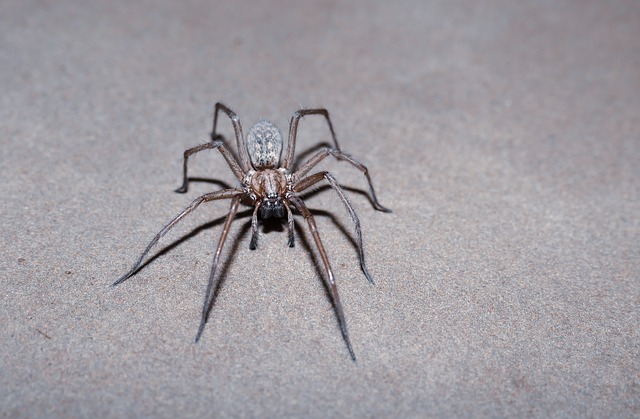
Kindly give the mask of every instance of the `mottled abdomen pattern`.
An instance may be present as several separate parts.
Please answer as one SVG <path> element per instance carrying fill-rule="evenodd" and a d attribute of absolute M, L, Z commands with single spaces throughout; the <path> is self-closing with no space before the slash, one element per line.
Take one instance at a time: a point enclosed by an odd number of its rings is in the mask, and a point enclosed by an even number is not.
<path fill-rule="evenodd" d="M 261 121 L 252 126 L 248 134 L 247 141 L 247 147 L 252 165 L 257 169 L 277 167 L 283 146 L 283 139 L 282 135 L 276 126 L 272 123 L 268 121 Z"/>

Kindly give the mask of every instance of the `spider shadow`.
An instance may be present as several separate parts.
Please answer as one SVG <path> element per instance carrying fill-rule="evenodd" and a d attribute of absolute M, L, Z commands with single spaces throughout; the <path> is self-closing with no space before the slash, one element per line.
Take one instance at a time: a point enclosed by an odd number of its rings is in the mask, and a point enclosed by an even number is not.
<path fill-rule="evenodd" d="M 187 179 L 189 186 L 192 182 L 201 183 L 205 183 L 218 186 L 219 187 L 223 189 L 229 189 L 233 188 L 231 185 L 226 182 L 215 179 L 213 179 L 205 177 L 188 177 Z M 180 193 L 182 192 L 177 192 Z"/>
<path fill-rule="evenodd" d="M 207 322 L 211 311 L 227 278 L 228 271 L 232 265 L 240 245 L 251 228 L 252 208 L 236 213 L 234 221 L 249 218 L 240 228 L 235 235 L 228 251 L 226 259 L 220 262 L 219 270 L 215 274 L 213 281 L 213 297 L 209 306 L 202 309 L 206 311 L 205 318 L 205 323 Z M 297 219 L 294 224 L 297 241 L 308 255 L 322 283 L 326 296 L 332 304 L 335 312 L 337 312 L 336 304 L 331 294 L 326 271 L 317 254 L 318 249 L 311 245 L 306 234 L 311 234 L 302 227 Z M 160 249 L 141 265 L 131 276 L 135 275 L 161 256 L 165 255 L 183 243 L 214 227 L 224 224 L 228 215 L 224 215 L 213 220 L 197 226 L 187 233 Z M 357 257 L 357 242 L 349 231 L 336 217 L 332 212 L 318 209 L 310 209 L 313 216 L 327 217 L 338 230 L 347 238 Z M 286 219 L 267 219 L 261 220 L 260 224 L 265 234 L 272 232 L 284 232 L 286 228 Z M 304 195 L 309 196 L 331 188 L 327 184 Z M 225 182 L 209 179 L 202 179 L 203 181 L 225 187 Z M 344 188 L 350 191 L 369 196 L 364 192 L 356 189 Z M 198 180 L 201 178 L 193 178 L 192 180 Z"/>
<path fill-rule="evenodd" d="M 226 221 L 227 215 L 226 215 L 205 223 L 192 229 L 192 230 L 181 237 L 166 245 L 159 250 L 150 257 L 133 272 L 131 276 L 133 276 L 137 274 L 157 259 L 166 254 L 186 241 L 191 239 L 205 231 L 222 224 Z M 251 210 L 240 212 L 236 215 L 235 219 L 245 218 L 251 216 Z M 243 229 L 246 230 L 247 226 L 244 226 Z M 221 181 L 216 183 L 222 183 Z M 249 222 L 248 226 L 251 226 Z"/>
<path fill-rule="evenodd" d="M 309 189 L 304 191 L 301 195 L 303 199 L 307 199 L 311 197 L 315 196 L 327 190 L 332 190 L 331 185 L 324 184 L 313 189 Z M 365 197 L 371 204 L 373 209 L 375 209 L 373 200 L 372 199 L 368 192 L 364 191 L 364 190 L 348 186 L 341 185 L 340 186 L 344 191 L 348 191 L 352 194 L 359 195 Z"/>
<path fill-rule="evenodd" d="M 220 263 L 220 270 L 216 274 L 213 287 L 213 296 L 210 306 L 206 308 L 205 324 L 207 323 L 212 309 L 227 278 L 227 274 L 229 269 L 232 265 L 240 245 L 251 228 L 250 220 L 243 224 L 240 230 L 236 235 L 227 257 L 224 261 Z M 329 286 L 327 282 L 328 278 L 323 265 L 318 258 L 317 251 L 319 250 L 313 248 L 307 238 L 303 227 L 296 220 L 294 223 L 294 230 L 296 234 L 297 241 L 309 256 L 318 276 L 321 280 L 326 297 L 327 297 L 336 311 L 335 302 L 331 296 Z M 341 233 L 347 237 L 352 247 L 357 251 L 357 244 L 355 240 L 344 226 L 332 213 L 322 210 L 310 209 L 311 213 L 315 216 L 328 217 Z M 282 219 L 272 219 L 261 220 L 260 224 L 265 235 L 271 232 L 284 232 L 286 228 L 286 220 Z M 225 217 L 199 227 L 195 230 L 200 230 L 212 227 L 214 223 L 220 224 L 227 218 Z M 237 219 L 248 217 L 250 218 L 252 214 L 251 209 L 238 214 Z M 189 237 L 185 237 L 174 244 L 177 245 Z M 195 235 L 198 231 L 193 231 L 189 236 Z M 260 251 L 258 247 L 255 251 Z"/>
<path fill-rule="evenodd" d="M 325 296 L 331 304 L 340 328 L 340 320 L 338 314 L 339 310 L 336 301 L 332 296 L 328 279 L 328 275 L 324 267 L 319 258 L 319 250 L 311 245 L 305 233 L 305 229 L 296 221 L 294 229 L 295 229 L 297 241 L 309 256 L 319 278 L 323 288 Z M 342 234 L 347 237 L 351 245 L 356 251 L 357 258 L 357 244 L 355 240 L 342 223 L 337 220 L 334 214 L 327 211 L 315 209 L 309 209 L 314 217 L 319 216 L 328 217 L 331 221 Z M 326 250 L 328 248 L 327 243 L 323 241 Z M 310 234 L 307 228 L 307 233 Z M 333 268 L 335 275 L 335 268 Z"/>
<path fill-rule="evenodd" d="M 226 280 L 228 271 L 234 260 L 241 242 L 251 228 L 251 221 L 245 222 L 240 229 L 240 231 L 235 235 L 235 239 L 231 245 L 226 259 L 220 263 L 220 271 L 215 273 L 213 288 L 213 296 L 210 305 L 207 307 L 202 307 L 205 312 L 205 325 L 208 321 L 210 313 L 217 300 L 218 296 L 223 285 Z M 252 210 L 248 210 L 237 214 L 235 219 L 251 217 L 252 213 Z"/>

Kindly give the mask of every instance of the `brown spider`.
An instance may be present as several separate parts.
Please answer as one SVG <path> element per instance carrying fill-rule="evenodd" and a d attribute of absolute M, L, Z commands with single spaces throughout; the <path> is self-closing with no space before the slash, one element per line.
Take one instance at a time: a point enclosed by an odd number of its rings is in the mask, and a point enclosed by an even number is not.
<path fill-rule="evenodd" d="M 112 284 L 117 286 L 138 272 L 144 259 L 156 243 L 174 226 L 204 202 L 222 199 L 231 199 L 231 206 L 213 260 L 200 323 L 195 340 L 199 340 L 204 329 L 218 284 L 214 279 L 219 257 L 240 203 L 245 203 L 254 207 L 251 223 L 252 233 L 250 249 L 256 249 L 258 234 L 258 216 L 263 219 L 287 217 L 288 235 L 288 246 L 294 247 L 294 222 L 292 208 L 297 210 L 305 219 L 320 254 L 327 278 L 327 287 L 331 297 L 343 337 L 354 362 L 356 358 L 349 339 L 346 322 L 335 279 L 325 250 L 320 238 L 314 218 L 300 196 L 301 192 L 325 179 L 342 200 L 354 222 L 360 266 L 368 282 L 374 283 L 365 263 L 360 222 L 353 208 L 335 177 L 325 170 L 311 175 L 306 174 L 329 155 L 349 163 L 362 172 L 367 179 L 374 208 L 379 211 L 391 212 L 378 202 L 367 168 L 340 150 L 327 109 L 303 109 L 294 113 L 290 120 L 287 151 L 283 165 L 279 166 L 283 143 L 283 136 L 275 125 L 267 121 L 259 121 L 250 130 L 245 143 L 240 120 L 236 113 L 220 102 L 215 104 L 211 142 L 184 151 L 183 174 L 183 185 L 175 191 L 184 194 L 188 188 L 187 165 L 189 156 L 206 149 L 218 149 L 241 184 L 238 188 L 225 189 L 205 194 L 197 198 L 185 209 L 172 220 L 155 236 L 130 270 Z M 301 118 L 308 115 L 322 115 L 327 121 L 335 147 L 321 150 L 298 168 L 292 172 L 298 125 Z M 235 132 L 239 163 L 223 142 L 223 137 L 215 132 L 220 109 L 230 118 Z"/>

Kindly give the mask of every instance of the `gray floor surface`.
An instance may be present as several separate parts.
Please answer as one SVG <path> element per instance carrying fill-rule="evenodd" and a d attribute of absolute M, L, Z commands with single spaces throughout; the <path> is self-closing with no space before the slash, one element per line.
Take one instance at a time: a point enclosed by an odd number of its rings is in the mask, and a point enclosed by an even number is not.
<path fill-rule="evenodd" d="M 3 417 L 423 417 L 427 416 L 638 417 L 640 410 L 640 5 L 638 1 L 459 1 L 177 2 L 1 2 L 0 7 L 0 202 L 1 243 L 0 412 Z M 246 129 L 262 117 L 276 122 L 286 134 L 291 113 L 306 106 L 328 108 L 342 149 L 368 166 L 381 203 L 394 209 L 391 215 L 373 210 L 363 175 L 346 163 L 328 159 L 317 168 L 333 172 L 345 188 L 361 220 L 367 261 L 377 285 L 369 285 L 359 268 L 353 224 L 339 198 L 325 185 L 307 195 L 336 276 L 357 361 L 351 361 L 325 286 L 319 257 L 303 219 L 296 214 L 296 248 L 286 247 L 286 227 L 272 222 L 261 227 L 257 251 L 249 250 L 251 209 L 242 207 L 222 253 L 222 282 L 200 343 L 194 344 L 211 263 L 230 203 L 208 202 L 165 235 L 140 273 L 115 288 L 109 285 L 127 271 L 159 229 L 199 195 L 237 183 L 218 152 L 201 153 L 192 160 L 190 190 L 185 196 L 172 191 L 180 185 L 182 151 L 208 140 L 214 103 L 221 100 L 239 113 Z M 301 121 L 297 153 L 304 159 L 316 144 L 329 141 L 329 131 L 320 116 Z M 221 119 L 222 134 L 232 139 L 231 123 Z"/>

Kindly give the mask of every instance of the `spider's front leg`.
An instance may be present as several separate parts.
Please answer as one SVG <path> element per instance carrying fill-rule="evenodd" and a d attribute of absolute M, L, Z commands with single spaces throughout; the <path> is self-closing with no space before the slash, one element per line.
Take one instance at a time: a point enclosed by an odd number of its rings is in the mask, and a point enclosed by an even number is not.
<path fill-rule="evenodd" d="M 338 319 L 341 332 L 351 357 L 355 361 L 356 357 L 350 341 L 345 317 L 343 308 L 340 300 L 334 275 L 331 268 L 328 257 L 323 245 L 313 216 L 301 198 L 294 194 L 289 194 L 288 199 L 291 204 L 300 211 L 307 222 L 308 226 L 321 257 L 325 270 L 327 282 L 327 288 L 333 301 L 334 308 Z"/>
<path fill-rule="evenodd" d="M 329 184 L 338 195 L 345 206 L 355 226 L 356 241 L 361 269 L 369 283 L 374 284 L 374 280 L 368 270 L 365 261 L 362 233 L 359 218 L 352 205 L 343 190 L 334 176 L 326 171 L 322 171 L 304 178 L 297 182 L 294 186 L 294 191 L 299 192 L 303 191 L 321 181 L 326 179 Z"/>
<path fill-rule="evenodd" d="M 215 274 L 217 269 L 217 264 L 232 223 L 235 217 L 242 196 L 235 196 L 232 200 L 230 208 L 213 260 L 209 278 L 207 286 L 205 300 L 202 311 L 201 321 L 196 335 L 195 342 L 198 342 L 203 332 L 212 304 L 215 294 L 220 279 L 216 280 Z"/>
<path fill-rule="evenodd" d="M 156 235 L 143 252 L 130 270 L 111 285 L 115 286 L 123 282 L 135 274 L 140 268 L 144 259 L 161 238 L 180 221 L 191 213 L 200 205 L 205 202 L 215 200 L 231 198 L 236 199 L 244 192 L 240 189 L 227 189 L 203 195 L 195 199 L 191 204 L 175 217 L 159 232 Z"/>

